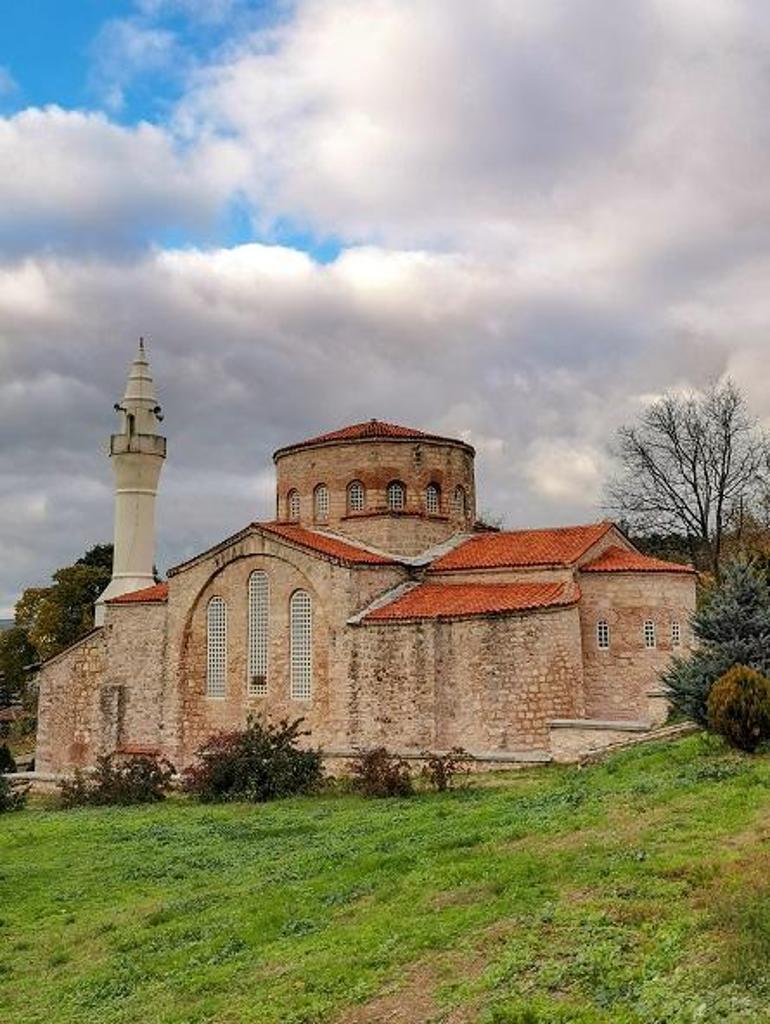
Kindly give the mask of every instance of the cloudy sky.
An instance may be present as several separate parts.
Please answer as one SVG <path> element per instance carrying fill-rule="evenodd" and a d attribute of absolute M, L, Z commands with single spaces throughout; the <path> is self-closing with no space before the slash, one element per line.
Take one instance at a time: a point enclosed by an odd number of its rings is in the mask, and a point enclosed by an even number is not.
<path fill-rule="evenodd" d="M 482 507 L 514 525 L 586 521 L 597 516 L 611 433 L 665 388 L 698 387 L 727 372 L 744 388 L 758 416 L 770 421 L 770 60 L 770 4 L 741 0 L 73 0 L 4 0 L 0 14 L 0 617 L 21 592 L 112 533 L 111 478 L 104 448 L 138 334 L 145 334 L 166 415 L 169 451 L 159 504 L 159 564 L 164 568 L 273 510 L 271 451 L 282 443 L 373 416 L 461 436 L 477 446 Z"/>

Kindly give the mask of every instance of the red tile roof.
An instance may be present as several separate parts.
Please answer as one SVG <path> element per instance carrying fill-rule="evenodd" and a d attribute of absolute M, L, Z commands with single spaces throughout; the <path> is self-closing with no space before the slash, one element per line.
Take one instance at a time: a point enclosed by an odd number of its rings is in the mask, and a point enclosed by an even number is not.
<path fill-rule="evenodd" d="M 140 603 L 162 603 L 168 600 L 168 584 L 164 582 L 147 588 L 124 594 L 111 599 L 106 603 L 115 604 Z"/>
<path fill-rule="evenodd" d="M 543 583 L 489 584 L 485 583 L 460 584 L 424 583 L 388 604 L 374 610 L 362 618 L 364 622 L 385 622 L 418 619 L 434 619 L 490 615 L 527 611 L 572 605 L 579 600 L 580 592 L 576 584 L 569 582 Z"/>
<path fill-rule="evenodd" d="M 689 573 L 696 572 L 692 566 L 670 562 L 644 555 L 638 552 L 626 550 L 618 546 L 613 546 L 608 549 L 594 561 L 580 567 L 581 572 L 656 572 Z"/>
<path fill-rule="evenodd" d="M 383 565 L 396 564 L 394 559 L 388 556 L 371 552 L 331 536 L 294 524 L 284 524 L 272 523 L 255 523 L 256 526 L 300 546 L 337 559 L 350 564 Z"/>
<path fill-rule="evenodd" d="M 429 572 L 471 569 L 543 566 L 571 566 L 613 527 L 609 521 L 582 526 L 489 533 L 480 534 L 472 537 L 432 563 Z"/>
<path fill-rule="evenodd" d="M 404 439 L 441 441 L 461 445 L 473 451 L 471 446 L 460 440 L 426 432 L 417 429 L 373 419 L 366 422 L 350 425 L 337 430 L 319 435 L 300 442 L 282 447 L 274 453 L 274 458 L 286 452 L 307 447 L 329 443 L 376 439 Z"/>

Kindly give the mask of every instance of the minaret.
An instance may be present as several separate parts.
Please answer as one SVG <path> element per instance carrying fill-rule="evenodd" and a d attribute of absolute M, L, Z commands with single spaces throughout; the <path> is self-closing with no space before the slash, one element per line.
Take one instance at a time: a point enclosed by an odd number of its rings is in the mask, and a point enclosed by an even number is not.
<path fill-rule="evenodd" d="M 95 625 L 102 625 L 104 618 L 104 602 L 112 598 L 148 587 L 153 585 L 155 534 L 154 522 L 155 502 L 159 478 L 166 452 L 166 438 L 156 433 L 162 418 L 142 339 L 140 339 L 138 353 L 131 367 L 124 397 L 114 408 L 119 416 L 119 432 L 111 436 L 110 455 L 116 486 L 115 499 L 113 572 L 111 581 L 95 604 Z"/>

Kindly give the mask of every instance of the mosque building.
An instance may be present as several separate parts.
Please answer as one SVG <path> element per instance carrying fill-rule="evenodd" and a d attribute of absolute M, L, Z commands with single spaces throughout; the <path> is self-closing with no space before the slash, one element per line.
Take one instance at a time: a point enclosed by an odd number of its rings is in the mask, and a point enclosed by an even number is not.
<path fill-rule="evenodd" d="M 167 582 L 154 582 L 154 507 L 166 451 L 158 403 L 144 347 L 140 344 L 118 412 L 120 429 L 111 437 L 110 456 L 116 483 L 114 576 L 97 604 L 94 630 L 41 667 L 37 771 L 62 774 L 110 752 L 159 754 L 182 769 L 210 734 L 243 726 L 249 715 L 304 720 L 308 742 L 339 762 L 380 744 L 407 757 L 461 746 L 487 764 L 569 760 L 660 724 L 668 709 L 658 678 L 672 656 L 687 647 L 695 594 L 694 569 L 642 555 L 614 523 L 508 531 L 491 530 L 477 521 L 473 447 L 460 440 L 373 419 L 288 445 L 275 452 L 276 512 L 274 520 L 252 523 L 168 572 Z"/>

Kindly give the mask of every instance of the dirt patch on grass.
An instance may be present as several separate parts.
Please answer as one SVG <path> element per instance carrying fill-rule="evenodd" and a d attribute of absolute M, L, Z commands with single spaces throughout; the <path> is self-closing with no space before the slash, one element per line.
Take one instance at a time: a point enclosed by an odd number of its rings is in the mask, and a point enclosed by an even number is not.
<path fill-rule="evenodd" d="M 444 951 L 405 969 L 405 979 L 402 984 L 394 982 L 384 991 L 369 1001 L 347 1009 L 336 1019 L 335 1024 L 471 1024 L 478 1018 L 479 1004 L 473 999 L 457 1006 L 442 1006 L 438 994 L 449 978 L 468 983 L 481 976 L 494 955 L 494 947 L 505 941 L 515 926 L 509 922 L 498 922 L 484 930 L 472 948 L 453 952 Z"/>

